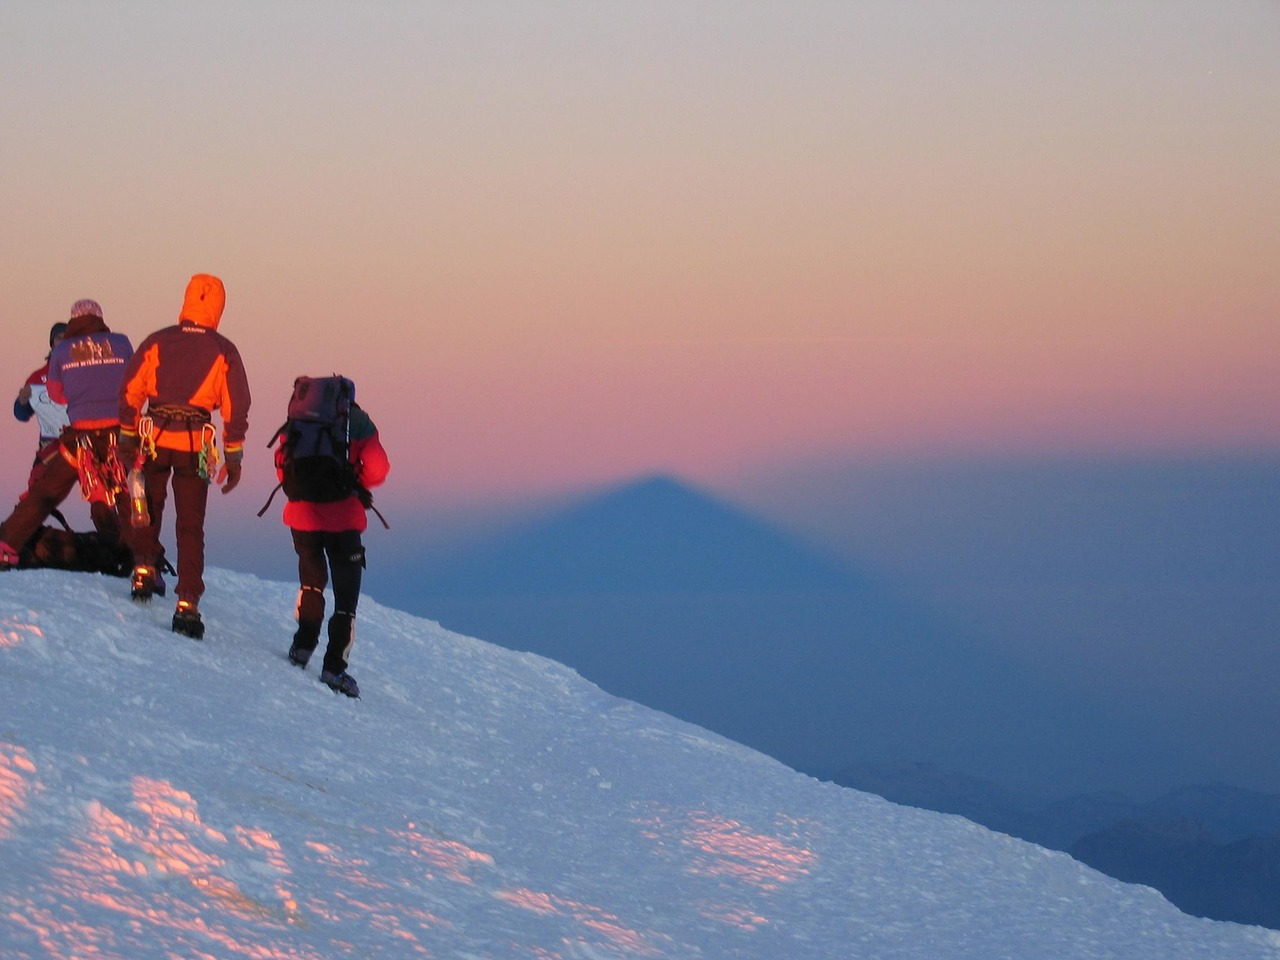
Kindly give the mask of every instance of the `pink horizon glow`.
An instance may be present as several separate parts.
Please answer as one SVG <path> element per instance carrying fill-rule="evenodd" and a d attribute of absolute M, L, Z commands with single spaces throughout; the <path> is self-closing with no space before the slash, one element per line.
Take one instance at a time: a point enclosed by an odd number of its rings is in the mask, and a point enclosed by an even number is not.
<path fill-rule="evenodd" d="M 267 442 L 295 375 L 340 371 L 354 378 L 392 453 L 389 499 L 449 501 L 565 489 L 659 471 L 710 482 L 755 466 L 815 458 L 997 452 L 1275 450 L 1280 417 L 1280 280 L 1272 253 L 1280 203 L 1274 172 L 1280 114 L 1276 19 L 1249 6 L 1114 7 L 1099 19 L 1065 0 L 1012 15 L 1001 0 L 971 6 L 870 4 L 786 14 L 714 2 L 692 8 L 658 5 L 608 14 L 574 3 L 508 13 L 316 7 L 303 25 L 281 11 L 229 12 L 210 48 L 189 44 L 181 19 L 162 13 L 31 12 L 0 43 L 14 108 L 7 117 L 5 292 L 0 380 L 14 392 L 43 355 L 48 327 L 80 296 L 99 299 L 111 325 L 135 340 L 174 320 L 188 276 L 213 271 L 228 286 L 223 331 L 239 345 L 255 390 L 244 489 L 270 489 Z M 34 429 L 8 419 L 0 479 L 15 495 L 25 478 Z M 90 56 L 106 38 L 121 48 L 107 65 Z"/>

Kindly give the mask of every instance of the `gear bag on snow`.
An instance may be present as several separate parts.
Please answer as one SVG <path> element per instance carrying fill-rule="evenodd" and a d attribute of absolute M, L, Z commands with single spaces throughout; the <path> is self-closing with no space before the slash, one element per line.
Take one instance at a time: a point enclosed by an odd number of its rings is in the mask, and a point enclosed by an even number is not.
<path fill-rule="evenodd" d="M 95 572 L 118 577 L 128 577 L 133 569 L 133 557 L 129 548 L 120 543 L 106 540 L 96 531 L 78 532 L 45 525 L 40 528 L 20 553 L 19 568 L 47 568 L 85 572 Z"/>
<path fill-rule="evenodd" d="M 44 525 L 32 535 L 19 551 L 18 569 L 46 568 L 85 572 L 95 572 L 118 577 L 128 577 L 133 567 L 133 557 L 128 547 L 116 540 L 106 539 L 96 531 L 82 532 L 73 531 L 60 511 L 54 510 L 50 515 L 60 526 Z"/>

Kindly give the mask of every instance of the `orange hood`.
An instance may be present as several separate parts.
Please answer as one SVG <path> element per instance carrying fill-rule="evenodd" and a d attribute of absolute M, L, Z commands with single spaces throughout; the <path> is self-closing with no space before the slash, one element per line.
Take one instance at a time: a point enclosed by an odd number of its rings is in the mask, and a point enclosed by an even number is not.
<path fill-rule="evenodd" d="M 191 279 L 186 289 L 183 306 L 178 318 L 212 329 L 217 329 L 225 304 L 225 290 L 222 282 L 218 277 L 207 274 L 196 274 Z"/>

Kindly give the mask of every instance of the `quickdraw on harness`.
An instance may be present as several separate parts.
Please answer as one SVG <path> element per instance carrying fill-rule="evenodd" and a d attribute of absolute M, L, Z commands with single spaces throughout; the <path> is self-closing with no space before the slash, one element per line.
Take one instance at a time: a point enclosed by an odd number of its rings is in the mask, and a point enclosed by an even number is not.
<path fill-rule="evenodd" d="M 83 499 L 91 503 L 102 502 L 114 508 L 118 494 L 125 489 L 125 471 L 117 455 L 117 439 L 114 431 L 107 432 L 107 453 L 101 458 L 94 449 L 93 436 L 97 431 L 79 433 L 73 457 L 64 448 L 64 454 L 76 467 Z"/>
<path fill-rule="evenodd" d="M 155 433 L 154 422 L 148 414 L 140 418 L 137 429 L 139 440 L 139 448 L 137 462 L 132 466 L 140 468 L 146 460 L 153 459 L 156 455 Z"/>

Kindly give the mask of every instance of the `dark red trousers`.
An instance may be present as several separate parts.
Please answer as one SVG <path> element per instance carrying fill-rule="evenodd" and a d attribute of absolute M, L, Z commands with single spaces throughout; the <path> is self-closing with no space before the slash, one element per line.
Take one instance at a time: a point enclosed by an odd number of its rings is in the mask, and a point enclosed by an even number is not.
<path fill-rule="evenodd" d="M 178 599 L 197 604 L 204 592 L 205 540 L 204 528 L 207 506 L 209 484 L 200 474 L 198 453 L 157 447 L 155 458 L 148 460 L 144 468 L 146 477 L 148 509 L 151 521 L 150 526 L 133 529 L 131 537 L 135 563 L 155 567 L 161 556 L 160 536 L 170 483 L 172 487 L 175 512 L 176 567 L 178 578 L 176 592 Z"/>
<path fill-rule="evenodd" d="M 78 470 L 62 455 L 62 445 L 74 452 L 80 436 L 88 436 L 96 455 L 104 460 L 108 455 L 110 439 L 117 429 L 81 430 L 67 427 L 62 436 L 61 445 L 42 448 L 43 469 L 38 473 L 34 470 L 27 489 L 10 515 L 0 526 L 0 540 L 20 551 L 30 538 L 39 530 L 51 513 L 59 507 L 79 482 Z M 114 544 L 119 542 L 127 521 L 127 498 L 120 496 L 114 508 L 101 501 L 90 503 L 90 515 L 95 527 L 104 542 Z M 125 544 L 130 543 L 126 533 Z"/>

